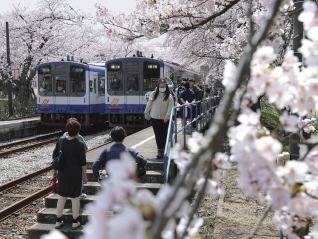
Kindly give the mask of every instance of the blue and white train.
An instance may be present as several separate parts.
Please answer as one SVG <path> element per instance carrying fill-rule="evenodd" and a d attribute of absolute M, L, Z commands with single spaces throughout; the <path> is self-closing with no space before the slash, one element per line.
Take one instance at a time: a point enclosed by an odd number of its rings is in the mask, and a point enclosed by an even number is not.
<path fill-rule="evenodd" d="M 71 117 L 77 118 L 81 123 L 83 128 L 89 128 L 91 125 L 104 122 L 108 122 L 109 126 L 121 125 L 128 129 L 144 128 L 149 123 L 144 119 L 143 114 L 149 95 L 157 85 L 158 78 L 166 76 L 169 80 L 169 87 L 173 88 L 175 84 L 185 78 L 193 78 L 197 79 L 201 76 L 195 72 L 184 68 L 179 65 L 173 63 L 151 58 L 139 57 L 127 57 L 112 60 L 97 65 L 67 61 L 50 62 L 38 65 L 36 69 L 37 73 L 37 80 L 38 94 L 37 105 L 38 111 L 41 115 L 41 124 L 47 126 L 60 128 L 64 128 L 67 119 Z"/>

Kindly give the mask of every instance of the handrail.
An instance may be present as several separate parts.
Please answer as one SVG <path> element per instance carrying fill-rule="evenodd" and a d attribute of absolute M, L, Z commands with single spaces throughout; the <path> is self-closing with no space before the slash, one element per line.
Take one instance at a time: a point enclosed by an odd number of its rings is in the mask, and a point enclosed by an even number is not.
<path fill-rule="evenodd" d="M 219 104 L 220 99 L 220 96 L 211 97 L 202 101 L 197 101 L 190 104 L 190 105 L 195 106 L 201 106 L 199 107 L 195 107 L 196 113 L 196 118 L 188 117 L 192 120 L 178 130 L 177 123 L 177 113 L 178 109 L 185 112 L 187 105 L 181 105 L 173 107 L 170 116 L 166 143 L 164 151 L 164 183 L 168 183 L 170 173 L 170 167 L 172 158 L 171 157 L 171 150 L 175 145 L 178 141 L 177 137 L 179 133 L 183 132 L 183 145 L 186 146 L 186 128 L 194 122 L 196 122 L 197 128 L 200 124 L 200 129 L 202 129 L 204 125 L 209 122 L 209 117 L 212 117 L 212 115 Z M 193 107 L 190 107 L 190 115 L 192 116 Z M 169 156 L 168 153 L 168 148 L 169 150 Z M 191 129 L 192 134 L 192 126 Z M 169 146 L 170 143 L 170 148 Z"/>

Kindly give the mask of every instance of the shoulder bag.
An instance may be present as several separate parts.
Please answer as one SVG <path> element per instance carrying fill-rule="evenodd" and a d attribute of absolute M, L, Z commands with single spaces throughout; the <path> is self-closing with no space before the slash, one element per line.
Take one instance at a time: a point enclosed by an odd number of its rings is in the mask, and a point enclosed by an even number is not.
<path fill-rule="evenodd" d="M 64 159 L 62 151 L 62 147 L 63 139 L 62 137 L 59 141 L 59 155 L 53 159 L 52 163 L 50 164 L 54 167 L 53 168 L 59 171 L 61 171 L 63 168 L 64 163 Z"/>

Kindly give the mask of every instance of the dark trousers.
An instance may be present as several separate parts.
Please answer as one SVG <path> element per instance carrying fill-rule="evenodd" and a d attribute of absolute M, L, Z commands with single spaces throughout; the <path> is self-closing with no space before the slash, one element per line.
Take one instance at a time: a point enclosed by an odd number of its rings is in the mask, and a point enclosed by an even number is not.
<path fill-rule="evenodd" d="M 159 119 L 151 119 L 152 121 L 152 125 L 155 136 L 156 143 L 157 145 L 157 149 L 164 149 L 165 147 L 167 135 L 169 123 L 169 121 L 168 120 L 165 124 L 163 120 Z"/>
<path fill-rule="evenodd" d="M 196 106 L 192 106 L 192 116 L 191 120 L 192 120 L 197 117 L 197 116 L 201 114 L 201 103 L 197 103 L 197 105 Z M 199 120 L 197 120 L 193 122 L 192 122 L 191 126 L 194 128 L 198 127 L 197 126 L 197 122 Z"/>

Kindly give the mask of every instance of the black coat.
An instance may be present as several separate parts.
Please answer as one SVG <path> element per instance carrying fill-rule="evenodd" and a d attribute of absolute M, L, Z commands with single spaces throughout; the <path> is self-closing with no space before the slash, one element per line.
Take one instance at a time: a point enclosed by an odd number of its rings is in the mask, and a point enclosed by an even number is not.
<path fill-rule="evenodd" d="M 62 143 L 62 151 L 64 160 L 63 169 L 58 172 L 58 193 L 60 196 L 74 198 L 79 197 L 81 193 L 82 183 L 82 166 L 86 166 L 86 158 L 85 147 L 83 143 L 79 141 L 75 138 L 71 140 L 66 139 L 68 138 L 64 138 L 58 141 L 55 148 L 53 152 L 53 158 L 58 157 L 60 147 L 60 143 Z"/>

